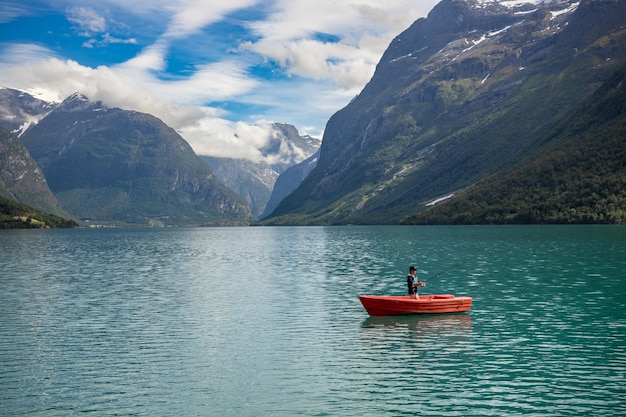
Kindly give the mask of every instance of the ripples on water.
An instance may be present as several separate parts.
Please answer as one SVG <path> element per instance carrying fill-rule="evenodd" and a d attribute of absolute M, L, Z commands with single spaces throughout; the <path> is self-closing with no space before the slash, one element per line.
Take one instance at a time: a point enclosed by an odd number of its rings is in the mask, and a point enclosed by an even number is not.
<path fill-rule="evenodd" d="M 340 227 L 334 228 L 246 228 L 143 230 L 12 231 L 0 233 L 0 414 L 10 416 L 91 415 L 238 416 L 311 416 L 626 415 L 626 256 L 625 228 L 478 227 L 472 228 Z M 432 281 L 422 292 L 470 295 L 475 299 L 471 314 L 403 317 L 368 317 L 358 301 L 357 294 L 403 294 L 406 269 L 414 262 L 423 278 L 459 263 L 458 268 Z"/>

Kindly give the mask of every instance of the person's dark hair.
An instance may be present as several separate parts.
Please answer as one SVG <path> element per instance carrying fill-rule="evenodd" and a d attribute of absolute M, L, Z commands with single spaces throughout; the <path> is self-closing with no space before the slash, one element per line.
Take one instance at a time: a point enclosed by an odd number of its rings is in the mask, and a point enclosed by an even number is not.
<path fill-rule="evenodd" d="M 411 265 L 409 269 L 409 271 L 416 271 L 416 270 L 415 266 Z"/>

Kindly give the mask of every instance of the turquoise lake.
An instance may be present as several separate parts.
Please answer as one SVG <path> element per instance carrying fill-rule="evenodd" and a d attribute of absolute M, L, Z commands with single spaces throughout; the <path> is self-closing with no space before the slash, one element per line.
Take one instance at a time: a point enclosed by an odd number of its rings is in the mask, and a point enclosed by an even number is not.
<path fill-rule="evenodd" d="M 352 227 L 275 227 L 171 229 L 93 229 L 0 231 L 0 416 L 464 416 L 626 416 L 626 226 L 592 226 Z M 449 293 L 474 297 L 471 311 L 466 314 L 370 318 L 357 300 L 359 294 L 405 294 L 405 274 L 414 263 L 422 280 L 456 266 L 427 284 L 420 294 Z"/>

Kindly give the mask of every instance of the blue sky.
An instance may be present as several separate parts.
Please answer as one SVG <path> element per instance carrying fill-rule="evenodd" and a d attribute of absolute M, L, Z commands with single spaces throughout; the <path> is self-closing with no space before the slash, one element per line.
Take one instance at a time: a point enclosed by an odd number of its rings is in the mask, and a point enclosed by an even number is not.
<path fill-rule="evenodd" d="M 321 137 L 328 118 L 348 103 L 369 81 L 382 54 L 392 40 L 418 18 L 425 16 L 439 0 L 284 0 L 268 1 L 246 0 L 24 0 L 0 0 L 0 86 L 28 90 L 50 100 L 60 101 L 76 91 L 108 105 L 154 114 L 176 129 L 199 154 L 245 158 L 259 160 L 259 151 L 269 136 L 268 122 L 281 122 L 295 125 L 301 133 Z"/>

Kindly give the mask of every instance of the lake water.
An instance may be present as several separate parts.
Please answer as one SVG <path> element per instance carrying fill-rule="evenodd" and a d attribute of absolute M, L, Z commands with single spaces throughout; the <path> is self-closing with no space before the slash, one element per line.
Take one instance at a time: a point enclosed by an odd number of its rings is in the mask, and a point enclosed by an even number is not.
<path fill-rule="evenodd" d="M 476 227 L 264 227 L 250 228 L 29 230 L 0 232 L 0 416 L 122 415 L 127 416 L 570 416 L 586 415 L 619 416 L 626 415 L 626 227 L 564 226 Z M 370 318 L 360 304 L 358 294 L 404 294 L 408 265 L 416 264 L 422 280 L 456 265 L 454 269 L 430 281 L 421 293 L 449 293 L 472 296 L 474 301 L 470 314 Z"/>

